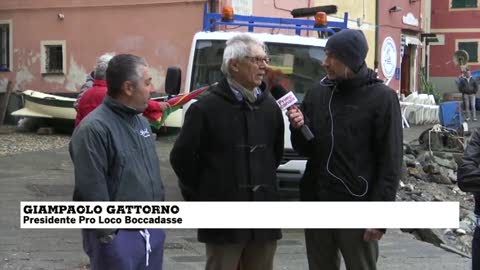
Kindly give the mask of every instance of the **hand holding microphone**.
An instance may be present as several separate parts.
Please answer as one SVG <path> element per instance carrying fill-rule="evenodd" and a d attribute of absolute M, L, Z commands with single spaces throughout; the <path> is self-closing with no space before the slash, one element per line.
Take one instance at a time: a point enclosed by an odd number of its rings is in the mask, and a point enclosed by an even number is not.
<path fill-rule="evenodd" d="M 314 136 L 308 126 L 304 125 L 304 118 L 302 113 L 295 104 L 298 101 L 293 92 L 286 90 L 283 86 L 279 85 L 274 85 L 271 89 L 272 96 L 276 99 L 277 103 L 281 110 L 287 110 L 287 115 L 289 119 L 290 124 L 296 129 L 300 129 L 305 139 L 308 141 L 313 140 Z"/>
<path fill-rule="evenodd" d="M 302 128 L 300 127 L 304 125 L 304 120 L 302 112 L 295 106 L 291 106 L 289 109 L 286 114 L 288 118 L 291 125 L 296 129 Z"/>

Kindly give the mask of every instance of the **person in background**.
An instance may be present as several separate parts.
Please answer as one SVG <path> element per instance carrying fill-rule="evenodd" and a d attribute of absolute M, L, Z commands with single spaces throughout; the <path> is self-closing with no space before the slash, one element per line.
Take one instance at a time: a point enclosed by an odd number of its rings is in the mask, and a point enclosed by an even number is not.
<path fill-rule="evenodd" d="M 75 121 L 74 126 L 77 127 L 84 117 L 88 115 L 92 111 L 101 104 L 103 100 L 107 93 L 106 71 L 108 64 L 110 60 L 114 55 L 113 53 L 107 53 L 101 56 L 100 56 L 97 62 L 94 73 L 95 77 L 93 87 L 84 92 L 81 98 L 77 99 L 78 103 L 77 108 L 77 113 Z M 166 102 L 160 102 L 149 100 L 146 112 L 161 110 L 162 112 L 169 108 L 169 104 Z"/>
<path fill-rule="evenodd" d="M 462 94 L 464 104 L 465 108 L 465 113 L 466 121 L 472 119 L 475 121 L 477 120 L 476 115 L 476 94 L 479 88 L 478 83 L 471 75 L 471 71 L 467 68 L 459 78 L 458 83 L 459 90 Z"/>
<path fill-rule="evenodd" d="M 94 83 L 95 72 L 94 70 L 87 74 L 85 83 L 82 85 L 75 101 L 73 107 L 74 105 L 75 110 L 78 110 L 78 104 L 85 91 L 86 91 L 92 87 Z"/>
<path fill-rule="evenodd" d="M 328 75 L 308 91 L 299 110 L 288 110 L 290 124 L 292 145 L 299 154 L 309 159 L 301 182 L 300 195 L 302 201 L 395 201 L 400 178 L 403 156 L 403 133 L 400 107 L 396 92 L 378 80 L 375 72 L 367 67 L 365 61 L 369 46 L 362 31 L 346 29 L 337 33 L 328 39 L 325 49 L 326 56 L 323 65 Z M 375 270 L 379 253 L 378 242 L 386 231 L 382 229 L 372 228 L 368 229 L 305 229 L 305 236 L 309 270 L 340 270 L 340 254 L 342 255 L 347 269 Z M 312 130 L 315 139 L 307 141 L 299 130 L 305 123 Z"/>
<path fill-rule="evenodd" d="M 171 152 L 170 159 L 173 168 L 178 177 L 181 190 L 185 199 L 192 201 L 270 201 L 277 200 L 276 169 L 279 165 L 283 153 L 284 127 L 282 113 L 276 102 L 264 86 L 263 82 L 268 62 L 264 44 L 248 34 L 241 34 L 233 37 L 227 41 L 221 69 L 226 78 L 210 89 L 207 94 L 191 105 L 187 112 L 183 126 Z M 206 244 L 206 270 L 235 270 L 239 269 L 252 270 L 271 270 L 278 239 L 282 238 L 280 229 L 198 229 L 198 240 Z"/>
<path fill-rule="evenodd" d="M 164 201 L 164 188 L 160 173 L 160 164 L 150 126 L 146 119 L 140 115 L 147 106 L 153 89 L 152 80 L 147 63 L 140 57 L 129 54 L 120 54 L 111 59 L 106 70 L 107 94 L 100 105 L 85 117 L 73 132 L 69 146 L 69 153 L 74 165 L 74 175 L 75 179 L 73 201 Z M 161 229 L 112 229 L 82 229 L 84 249 L 90 259 L 90 266 L 92 270 L 162 270 L 165 231 Z"/>
<path fill-rule="evenodd" d="M 102 103 L 107 91 L 106 75 L 106 71 L 109 62 L 114 55 L 113 53 L 106 53 L 98 58 L 95 69 L 92 73 L 94 77 L 93 85 L 80 94 L 77 100 L 77 113 L 74 126 L 78 126 L 78 125 L 82 119 Z"/>

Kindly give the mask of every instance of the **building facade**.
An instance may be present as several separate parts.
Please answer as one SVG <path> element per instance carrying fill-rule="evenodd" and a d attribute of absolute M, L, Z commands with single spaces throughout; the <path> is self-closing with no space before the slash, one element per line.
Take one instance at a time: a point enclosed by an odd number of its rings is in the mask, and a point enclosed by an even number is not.
<path fill-rule="evenodd" d="M 328 16 L 328 20 L 343 20 L 343 14 L 347 11 L 349 18 L 348 27 L 352 29 L 361 29 L 365 34 L 369 46 L 369 50 L 366 61 L 368 66 L 371 68 L 375 68 L 375 53 L 377 49 L 376 42 L 376 14 L 377 6 L 375 0 L 360 0 L 356 1 L 346 0 L 316 0 L 314 5 L 336 5 L 338 9 L 337 14 Z"/>
<path fill-rule="evenodd" d="M 51 0 L 28 0 L 24 1 L 4 0 L 0 2 L 0 27 L 2 35 L 2 50 L 0 80 L 10 80 L 15 90 L 31 89 L 54 93 L 76 92 L 85 81 L 86 74 L 91 72 L 98 56 L 107 52 L 136 54 L 145 58 L 152 68 L 153 81 L 156 89 L 163 89 L 165 74 L 168 66 L 186 66 L 192 35 L 201 28 L 204 1 L 194 0 L 186 1 L 164 0 L 95 0 L 73 1 Z"/>
<path fill-rule="evenodd" d="M 204 4 L 208 3 L 212 11 L 219 12 L 224 5 L 228 4 L 234 6 L 236 14 L 264 16 L 273 16 L 291 18 L 289 9 L 312 6 L 315 0 L 283 0 L 269 1 L 235 0 L 91 0 L 74 1 L 54 0 L 1 0 L 0 5 L 0 84 L 10 81 L 14 90 L 20 91 L 30 89 L 52 93 L 75 93 L 85 81 L 86 75 L 92 71 L 97 57 L 106 52 L 137 54 L 145 58 L 151 67 L 155 89 L 160 92 L 164 92 L 164 83 L 166 71 L 169 66 L 177 66 L 186 72 L 192 39 L 195 33 L 202 30 Z"/>
<path fill-rule="evenodd" d="M 460 50 L 467 51 L 469 58 L 467 65 L 471 70 L 476 70 L 480 69 L 480 0 L 432 0 L 431 25 L 431 32 L 434 33 L 438 41 L 430 43 L 429 64 L 429 71 L 430 79 L 438 90 L 443 93 L 450 93 L 458 91 L 454 80 L 460 75 L 461 67 L 455 63 L 453 58 L 456 51 Z"/>
<path fill-rule="evenodd" d="M 406 96 L 411 93 L 419 91 L 420 87 L 419 79 L 419 75 L 422 65 L 422 47 L 421 36 L 424 26 L 423 15 L 425 11 L 424 1 L 414 0 L 397 1 L 393 0 L 383 0 L 377 2 L 378 6 L 378 27 L 377 42 L 378 46 L 377 55 L 379 77 L 384 80 L 387 85 L 398 92 Z"/>

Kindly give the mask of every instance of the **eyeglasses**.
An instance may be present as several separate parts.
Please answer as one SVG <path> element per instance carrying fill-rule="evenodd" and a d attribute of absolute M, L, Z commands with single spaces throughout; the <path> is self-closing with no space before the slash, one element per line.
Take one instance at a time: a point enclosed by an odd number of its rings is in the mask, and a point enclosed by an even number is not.
<path fill-rule="evenodd" d="M 266 57 L 254 57 L 246 56 L 245 58 L 249 59 L 250 61 L 251 62 L 257 65 L 263 64 L 266 63 L 264 64 L 269 64 L 270 60 L 270 58 Z"/>

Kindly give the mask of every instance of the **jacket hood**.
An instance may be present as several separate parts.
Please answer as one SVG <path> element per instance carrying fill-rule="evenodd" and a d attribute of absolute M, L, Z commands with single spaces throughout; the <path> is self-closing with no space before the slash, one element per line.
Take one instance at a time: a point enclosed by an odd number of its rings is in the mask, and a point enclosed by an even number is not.
<path fill-rule="evenodd" d="M 326 76 L 322 83 L 325 85 L 337 86 L 335 87 L 341 90 L 346 89 L 350 89 L 372 84 L 377 83 L 383 83 L 383 81 L 377 78 L 377 73 L 373 70 L 368 68 L 367 66 L 363 65 L 359 71 L 354 78 L 349 79 L 337 80 L 330 80 Z"/>

